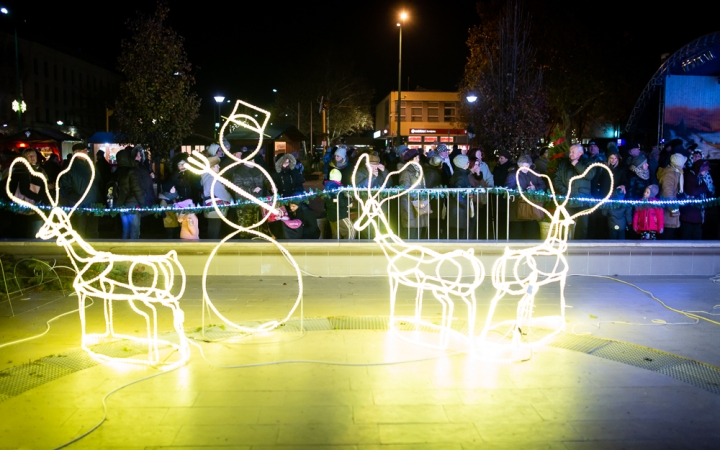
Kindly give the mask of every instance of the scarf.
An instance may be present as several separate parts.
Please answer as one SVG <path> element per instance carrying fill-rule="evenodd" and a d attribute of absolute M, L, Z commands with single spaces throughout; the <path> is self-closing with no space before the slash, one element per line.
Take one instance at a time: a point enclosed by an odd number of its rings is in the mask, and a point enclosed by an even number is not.
<path fill-rule="evenodd" d="M 711 177 L 709 172 L 703 175 L 699 176 L 703 183 L 707 186 L 708 190 L 713 198 L 715 194 L 715 190 L 712 178 Z"/>
<path fill-rule="evenodd" d="M 650 178 L 649 173 L 649 169 L 644 170 L 634 166 L 635 165 L 631 165 L 630 169 L 640 178 L 644 180 L 648 180 Z"/>
<path fill-rule="evenodd" d="M 670 167 L 677 173 L 679 173 L 679 183 L 678 192 L 683 194 L 684 190 L 684 176 L 682 167 L 678 167 L 672 163 L 671 163 L 669 167 Z"/>
<path fill-rule="evenodd" d="M 442 158 L 443 163 L 447 165 L 449 168 L 451 176 L 454 174 L 454 169 L 449 157 L 445 157 L 447 158 Z"/>

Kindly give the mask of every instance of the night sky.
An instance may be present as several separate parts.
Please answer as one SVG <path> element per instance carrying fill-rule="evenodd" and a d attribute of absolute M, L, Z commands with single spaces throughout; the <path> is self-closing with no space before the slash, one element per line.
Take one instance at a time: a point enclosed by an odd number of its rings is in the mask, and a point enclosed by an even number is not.
<path fill-rule="evenodd" d="M 469 28 L 478 22 L 474 1 L 449 0 L 394 2 L 375 0 L 349 1 L 288 2 L 188 2 L 170 1 L 170 25 L 184 37 L 189 59 L 196 68 L 196 90 L 204 103 L 200 114 L 211 114 L 216 94 L 267 104 L 273 100 L 272 89 L 299 71 L 297 61 L 321 48 L 332 48 L 336 50 L 338 70 L 343 70 L 345 61 L 354 61 L 356 70 L 375 88 L 377 101 L 397 86 L 398 32 L 396 25 L 399 10 L 407 10 L 411 18 L 403 30 L 403 88 L 420 86 L 427 89 L 449 91 L 457 88 L 468 53 L 466 43 Z M 573 33 L 591 33 L 604 49 L 597 56 L 627 75 L 638 95 L 660 64 L 660 54 L 674 52 L 697 37 L 720 30 L 712 13 L 698 2 L 676 3 L 673 10 L 647 9 L 629 10 L 625 7 L 638 2 L 581 2 L 561 0 L 547 3 L 549 8 L 585 8 L 578 13 L 587 18 L 578 24 L 548 23 L 539 25 L 566 29 L 570 40 Z M 118 2 L 45 2 L 0 0 L 1 4 L 17 12 L 16 17 L 25 20 L 19 28 L 19 35 L 64 49 L 114 70 L 121 39 L 127 36 L 125 21 L 140 11 L 153 13 L 156 2 L 134 0 Z M 9 33 L 7 20 L 0 24 Z"/>

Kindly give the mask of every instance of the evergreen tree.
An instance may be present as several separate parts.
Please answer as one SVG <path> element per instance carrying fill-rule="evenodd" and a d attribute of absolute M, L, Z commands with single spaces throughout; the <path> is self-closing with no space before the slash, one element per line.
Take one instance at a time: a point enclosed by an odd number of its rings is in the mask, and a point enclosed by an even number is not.
<path fill-rule="evenodd" d="M 122 131 L 132 143 L 147 146 L 155 157 L 166 156 L 170 150 L 179 146 L 183 138 L 191 134 L 191 125 L 198 115 L 200 100 L 191 88 L 195 83 L 190 62 L 183 47 L 183 38 L 165 24 L 170 10 L 166 3 L 159 2 L 154 16 L 139 15 L 127 23 L 132 37 L 128 40 L 123 40 L 121 54 L 118 60 L 118 68 L 126 77 L 121 86 L 115 109 Z"/>

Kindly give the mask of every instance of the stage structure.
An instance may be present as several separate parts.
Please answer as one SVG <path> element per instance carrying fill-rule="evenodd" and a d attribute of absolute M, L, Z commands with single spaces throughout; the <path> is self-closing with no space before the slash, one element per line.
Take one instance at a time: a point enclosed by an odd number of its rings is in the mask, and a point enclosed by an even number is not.
<path fill-rule="evenodd" d="M 657 119 L 657 141 L 678 138 L 686 145 L 694 141 L 703 153 L 704 158 L 720 159 L 720 109 L 717 102 L 720 97 L 720 32 L 715 32 L 697 39 L 686 45 L 666 59 L 650 80 L 638 99 L 627 123 L 625 131 L 629 133 L 638 130 L 639 120 L 657 92 L 659 105 Z"/>
<path fill-rule="evenodd" d="M 150 365 L 167 370 L 183 365 L 189 358 L 189 344 L 184 332 L 184 314 L 179 304 L 186 287 L 186 276 L 174 249 L 164 255 L 122 255 L 96 250 L 73 229 L 70 218 L 87 195 L 95 177 L 94 165 L 86 153 L 75 153 L 68 167 L 59 174 L 53 196 L 49 191 L 48 182 L 44 174 L 34 170 L 25 158 L 16 158 L 10 166 L 6 189 L 8 196 L 15 202 L 29 209 L 43 219 L 44 223 L 37 234 L 38 239 L 57 239 L 57 245 L 65 249 L 76 272 L 73 285 L 77 294 L 81 327 L 81 347 L 93 358 L 101 362 L 137 363 Z M 78 164 L 88 164 L 91 175 L 90 183 L 80 199 L 68 210 L 60 206 L 60 181 Z M 113 317 L 113 302 L 127 301 L 130 308 L 144 319 L 146 327 L 146 338 L 116 333 Z M 122 339 L 147 346 L 148 359 L 128 358 L 115 358 L 92 350 L 91 345 L 105 343 L 105 338 Z M 19 192 L 19 186 L 15 193 L 9 188 L 15 181 L 25 177 L 41 181 L 46 196 L 50 203 L 49 214 Z M 105 333 L 86 333 L 86 306 L 89 299 L 99 299 L 103 302 L 105 325 Z M 169 308 L 172 314 L 174 328 L 177 335 L 177 342 L 159 339 L 157 310 L 155 305 Z M 137 268 L 150 275 L 148 282 L 136 282 L 133 276 Z M 161 352 L 172 350 L 177 351 L 178 356 L 169 361 L 161 358 Z M 122 266 L 128 270 L 123 279 L 118 279 L 113 270 Z M 147 310 L 141 310 L 135 302 L 143 303 Z M 175 281 L 176 274 L 180 279 L 179 287 Z"/>
<path fill-rule="evenodd" d="M 300 307 L 300 326 L 302 330 L 303 280 L 299 266 L 288 250 L 272 237 L 258 230 L 268 219 L 270 214 L 280 215 L 280 211 L 276 208 L 278 195 L 276 187 L 271 177 L 263 167 L 254 163 L 253 160 L 262 147 L 264 132 L 270 118 L 270 112 L 237 99 L 234 109 L 222 126 L 219 133 L 219 142 L 226 156 L 235 161 L 217 173 L 212 170 L 207 159 L 202 153 L 194 151 L 188 159 L 188 170 L 199 175 L 206 173 L 213 177 L 211 188 L 211 200 L 214 210 L 223 221 L 236 231 L 230 233 L 215 246 L 209 256 L 203 271 L 202 282 L 203 301 L 202 316 L 202 332 L 205 332 L 206 313 L 212 312 L 225 324 L 233 329 L 243 333 L 267 332 L 287 322 Z M 298 279 L 298 294 L 287 315 L 279 320 L 271 320 L 263 323 L 241 324 L 227 318 L 214 305 L 208 292 L 207 279 L 210 268 L 217 251 L 228 241 L 240 233 L 247 233 L 271 243 L 277 248 L 293 269 Z M 234 192 L 247 201 L 257 206 L 260 212 L 258 221 L 250 226 L 242 226 L 227 217 L 227 210 L 220 206 L 215 195 L 215 187 L 219 183 L 223 184 L 225 188 Z M 272 198 L 270 204 L 227 180 L 223 175 L 234 170 L 241 165 L 257 168 L 267 179 L 272 189 Z M 241 159 L 231 153 L 224 143 L 224 137 L 228 126 L 246 128 L 259 136 L 256 148 Z M 238 112 L 241 106 L 247 112 Z M 261 115 L 260 122 L 254 117 Z"/>

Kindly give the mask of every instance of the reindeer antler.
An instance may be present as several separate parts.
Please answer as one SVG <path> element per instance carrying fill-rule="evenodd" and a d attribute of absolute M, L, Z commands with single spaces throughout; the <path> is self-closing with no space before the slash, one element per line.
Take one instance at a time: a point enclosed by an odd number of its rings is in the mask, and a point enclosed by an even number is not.
<path fill-rule="evenodd" d="M 612 187 L 614 184 L 614 180 L 611 169 L 603 163 L 596 162 L 588 166 L 583 173 L 575 176 L 570 179 L 568 183 L 568 195 L 564 202 L 565 205 L 570 198 L 571 186 L 575 180 L 584 178 L 592 170 L 597 167 L 605 169 L 609 173 Z M 595 205 L 588 209 L 580 211 L 577 213 L 569 217 L 574 220 L 574 219 L 582 215 L 590 214 L 596 210 L 609 199 L 612 194 L 612 189 L 610 189 L 602 200 L 598 201 Z"/>
<path fill-rule="evenodd" d="M 540 174 L 528 167 L 519 167 L 516 171 L 516 183 L 517 189 L 522 199 L 537 209 L 541 210 L 544 213 L 549 217 L 552 217 L 552 214 L 542 206 L 538 205 L 531 201 L 526 197 L 519 180 L 519 175 L 521 171 L 525 173 L 529 172 L 539 177 L 544 178 L 548 180 L 547 185 L 551 188 L 553 202 L 555 203 L 556 207 L 559 206 L 556 200 L 554 189 L 552 185 L 552 182 L 548 176 L 543 174 Z"/>
<path fill-rule="evenodd" d="M 16 167 L 19 163 L 25 166 L 31 176 L 39 178 L 43 181 L 45 192 L 48 199 L 52 202 L 53 200 L 49 193 L 47 179 L 44 173 L 35 171 L 27 160 L 22 157 L 17 157 L 11 164 L 8 171 L 8 177 L 6 185 L 6 192 L 11 200 L 18 204 L 29 208 L 38 214 L 45 220 L 47 220 L 47 216 L 43 213 L 41 209 L 36 206 L 32 203 L 28 202 L 23 199 L 17 197 L 14 192 L 11 191 L 10 187 L 13 175 L 16 175 L 17 171 Z M 53 206 L 57 206 L 55 203 Z"/>
<path fill-rule="evenodd" d="M 396 171 L 390 172 L 385 179 L 381 187 L 380 188 L 380 192 L 386 188 L 387 183 L 391 180 L 393 176 L 401 173 L 407 169 L 411 165 L 415 165 L 419 171 L 419 176 L 412 185 L 407 188 L 401 190 L 395 194 L 390 195 L 384 198 L 380 203 L 381 205 L 386 202 L 393 199 L 397 198 L 412 190 L 419 185 L 423 178 L 423 172 L 422 167 L 418 163 L 413 161 L 409 161 L 400 169 Z"/>
<path fill-rule="evenodd" d="M 90 181 L 82 195 L 68 213 L 69 218 L 75 211 L 78 206 L 84 201 L 93 185 L 95 177 L 95 168 L 89 156 L 83 152 L 77 152 L 79 153 L 74 153 L 67 168 L 60 172 L 56 181 L 54 202 L 51 197 L 52 206 L 58 206 L 60 202 L 60 181 L 64 175 L 70 172 L 78 158 L 83 159 L 89 165 L 91 172 L 91 176 Z"/>

